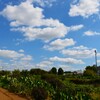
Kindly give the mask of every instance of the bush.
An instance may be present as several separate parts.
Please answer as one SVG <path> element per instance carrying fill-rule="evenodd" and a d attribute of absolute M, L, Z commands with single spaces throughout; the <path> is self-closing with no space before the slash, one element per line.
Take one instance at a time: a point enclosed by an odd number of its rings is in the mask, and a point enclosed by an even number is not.
<path fill-rule="evenodd" d="M 47 73 L 46 71 L 39 69 L 31 69 L 30 72 L 31 75 L 41 75 Z"/>
<path fill-rule="evenodd" d="M 65 89 L 66 88 L 65 84 L 54 75 L 52 74 L 45 74 L 44 76 L 43 74 L 41 78 L 52 85 L 55 90 L 56 88 L 59 89 Z"/>
<path fill-rule="evenodd" d="M 58 71 L 58 75 L 63 75 L 64 72 L 62 68 L 59 68 Z"/>
<path fill-rule="evenodd" d="M 48 95 L 47 91 L 43 88 L 39 87 L 34 87 L 31 94 L 32 98 L 32 99 L 39 100 L 43 100 L 47 99 Z"/>
<path fill-rule="evenodd" d="M 53 67 L 50 71 L 50 73 L 55 74 L 57 74 L 57 70 L 56 67 Z"/>

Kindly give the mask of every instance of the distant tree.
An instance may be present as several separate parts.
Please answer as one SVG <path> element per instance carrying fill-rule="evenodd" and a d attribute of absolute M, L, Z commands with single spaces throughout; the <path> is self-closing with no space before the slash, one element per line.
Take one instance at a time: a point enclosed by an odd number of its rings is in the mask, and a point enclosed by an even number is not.
<path fill-rule="evenodd" d="M 96 74 L 97 72 L 97 68 L 94 64 L 93 66 L 88 66 L 84 69 L 87 70 L 91 70 L 95 72 Z"/>
<path fill-rule="evenodd" d="M 63 75 L 64 72 L 62 68 L 59 68 L 58 71 L 58 75 Z"/>
<path fill-rule="evenodd" d="M 85 70 L 83 74 L 84 76 L 95 77 L 96 75 L 96 73 L 92 70 L 88 70 L 90 69 L 86 70 Z"/>
<path fill-rule="evenodd" d="M 20 70 L 16 69 L 17 70 L 12 71 L 12 76 L 15 77 L 19 77 L 20 75 Z"/>
<path fill-rule="evenodd" d="M 29 71 L 27 70 L 23 70 L 19 73 L 23 76 L 25 76 L 29 75 Z"/>
<path fill-rule="evenodd" d="M 56 67 L 53 67 L 50 71 L 50 73 L 55 74 L 57 74 L 57 70 Z"/>
<path fill-rule="evenodd" d="M 0 76 L 6 75 L 7 76 L 11 75 L 11 72 L 10 71 L 2 70 L 0 72 Z"/>
<path fill-rule="evenodd" d="M 93 77 L 97 75 L 97 68 L 94 64 L 93 66 L 87 66 L 85 69 L 84 73 L 83 74 L 84 76 L 88 76 Z"/>
<path fill-rule="evenodd" d="M 41 75 L 47 73 L 47 71 L 37 68 L 38 69 L 31 69 L 30 72 L 31 75 Z"/>

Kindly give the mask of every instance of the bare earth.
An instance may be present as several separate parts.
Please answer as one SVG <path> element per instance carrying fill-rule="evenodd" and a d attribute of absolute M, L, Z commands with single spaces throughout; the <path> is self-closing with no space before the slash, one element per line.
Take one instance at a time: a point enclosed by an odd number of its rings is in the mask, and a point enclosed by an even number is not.
<path fill-rule="evenodd" d="M 0 88 L 0 100 L 28 100 L 24 98 L 18 96 L 13 93 L 11 93 L 8 91 L 4 89 Z"/>

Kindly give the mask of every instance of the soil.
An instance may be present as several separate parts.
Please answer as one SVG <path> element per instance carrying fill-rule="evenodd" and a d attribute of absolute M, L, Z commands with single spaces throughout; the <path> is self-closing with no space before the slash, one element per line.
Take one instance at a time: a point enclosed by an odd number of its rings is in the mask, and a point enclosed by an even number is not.
<path fill-rule="evenodd" d="M 0 100 L 28 100 L 25 98 L 23 98 L 13 93 L 10 93 L 9 91 L 2 88 L 0 88 Z"/>

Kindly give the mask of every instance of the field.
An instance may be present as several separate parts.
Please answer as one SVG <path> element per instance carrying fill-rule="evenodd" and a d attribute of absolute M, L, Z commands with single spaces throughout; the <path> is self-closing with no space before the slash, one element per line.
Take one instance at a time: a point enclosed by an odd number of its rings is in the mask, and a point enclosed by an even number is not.
<path fill-rule="evenodd" d="M 61 75 L 55 74 L 38 69 L 33 69 L 29 71 L 25 70 L 22 71 L 16 70 L 12 72 L 8 71 L 0 71 L 0 87 L 4 88 L 10 91 L 11 92 L 15 93 L 28 99 L 29 100 L 100 100 L 100 76 L 90 77 L 85 76 L 80 74 L 66 74 L 68 73 Z"/>

